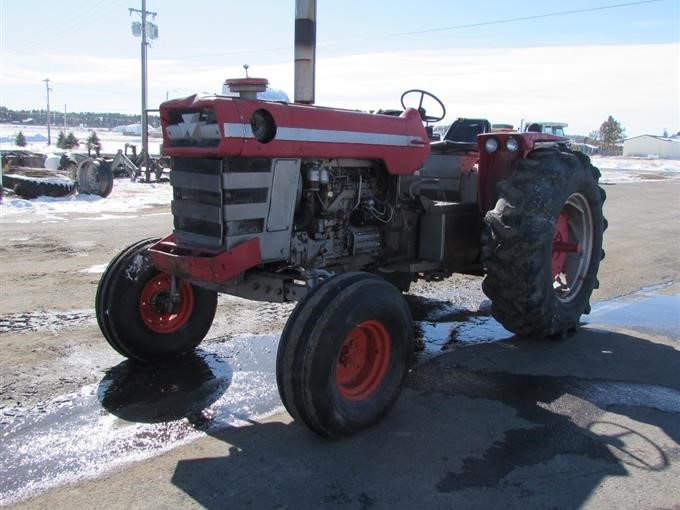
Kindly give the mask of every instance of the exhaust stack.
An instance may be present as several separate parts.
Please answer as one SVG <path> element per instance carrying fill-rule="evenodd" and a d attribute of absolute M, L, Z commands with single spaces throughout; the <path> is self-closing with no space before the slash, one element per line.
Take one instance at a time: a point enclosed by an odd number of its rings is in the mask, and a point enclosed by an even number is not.
<path fill-rule="evenodd" d="M 316 0 L 296 0 L 295 21 L 295 56 L 294 103 L 311 104 L 315 103 L 315 62 L 316 40 Z"/>

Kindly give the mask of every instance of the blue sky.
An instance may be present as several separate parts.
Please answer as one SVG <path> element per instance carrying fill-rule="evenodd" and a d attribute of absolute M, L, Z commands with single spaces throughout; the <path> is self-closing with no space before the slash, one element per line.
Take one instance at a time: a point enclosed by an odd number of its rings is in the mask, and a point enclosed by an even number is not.
<path fill-rule="evenodd" d="M 442 97 L 449 110 L 448 122 L 459 116 L 486 116 L 495 122 L 519 123 L 520 118 L 567 121 L 574 133 L 596 129 L 609 113 L 622 121 L 629 135 L 680 130 L 680 85 L 679 81 L 680 0 L 637 3 L 618 0 L 515 2 L 491 0 L 474 4 L 466 0 L 433 1 L 377 0 L 318 0 L 317 103 L 350 108 L 395 107 L 404 88 L 425 88 Z M 140 41 L 131 35 L 129 7 L 140 8 L 141 0 L 0 0 L 0 105 L 16 108 L 39 108 L 45 105 L 45 78 L 51 78 L 53 108 L 58 110 L 135 112 L 139 110 Z M 167 96 L 220 91 L 223 79 L 243 75 L 242 64 L 249 63 L 252 75 L 266 76 L 274 86 L 292 92 L 294 0 L 223 1 L 147 0 L 148 10 L 156 11 L 160 37 L 149 50 L 149 105 L 156 106 Z"/>

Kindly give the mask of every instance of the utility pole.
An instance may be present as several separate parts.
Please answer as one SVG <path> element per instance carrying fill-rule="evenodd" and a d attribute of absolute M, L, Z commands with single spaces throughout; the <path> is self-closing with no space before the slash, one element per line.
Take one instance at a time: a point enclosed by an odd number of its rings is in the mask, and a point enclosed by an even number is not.
<path fill-rule="evenodd" d="M 148 38 L 155 39 L 158 37 L 158 30 L 156 25 L 152 23 L 147 23 L 147 16 L 152 16 L 155 21 L 156 12 L 147 11 L 146 6 L 146 0 L 142 0 L 142 9 L 128 8 L 131 16 L 133 12 L 140 15 L 141 19 L 141 23 L 133 23 L 132 27 L 133 35 L 141 37 L 141 97 L 142 95 L 141 112 L 142 150 L 144 151 L 144 159 L 143 163 L 146 168 L 146 181 L 149 182 L 150 178 L 150 169 L 148 163 L 148 156 L 149 152 L 148 145 L 147 93 L 147 56 Z"/>
<path fill-rule="evenodd" d="M 63 126 L 63 130 L 65 136 L 66 134 L 66 129 L 67 121 L 66 122 L 67 115 L 67 106 L 65 103 L 64 108 L 64 113 Z"/>
<path fill-rule="evenodd" d="M 47 111 L 47 120 L 48 142 L 48 146 L 51 145 L 51 123 L 50 116 L 51 118 L 50 109 L 50 91 L 52 90 L 49 86 L 49 82 L 50 82 L 49 78 L 44 80 L 43 80 L 46 84 Z"/>

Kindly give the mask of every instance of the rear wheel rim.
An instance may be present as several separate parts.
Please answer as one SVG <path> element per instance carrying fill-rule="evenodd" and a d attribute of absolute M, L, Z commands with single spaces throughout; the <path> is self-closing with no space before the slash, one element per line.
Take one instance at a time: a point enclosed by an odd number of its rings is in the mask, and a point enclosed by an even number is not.
<path fill-rule="evenodd" d="M 176 332 L 187 323 L 192 314 L 194 305 L 194 294 L 191 285 L 184 281 L 178 281 L 178 289 L 180 298 L 179 303 L 174 311 L 168 311 L 161 308 L 159 303 L 168 299 L 171 287 L 171 275 L 164 272 L 155 276 L 148 281 L 141 292 L 139 306 L 140 315 L 145 325 L 151 330 L 160 334 L 167 334 Z"/>
<path fill-rule="evenodd" d="M 371 320 L 362 322 L 350 332 L 340 348 L 336 363 L 336 385 L 341 396 L 346 399 L 354 401 L 363 400 L 371 396 L 379 387 L 387 373 L 391 356 L 391 336 L 381 322 Z"/>
<path fill-rule="evenodd" d="M 590 206 L 585 196 L 580 193 L 574 193 L 567 200 L 558 218 L 553 240 L 552 248 L 551 269 L 553 281 L 553 289 L 558 300 L 564 303 L 571 302 L 580 292 L 589 270 L 593 247 L 593 219 Z"/>

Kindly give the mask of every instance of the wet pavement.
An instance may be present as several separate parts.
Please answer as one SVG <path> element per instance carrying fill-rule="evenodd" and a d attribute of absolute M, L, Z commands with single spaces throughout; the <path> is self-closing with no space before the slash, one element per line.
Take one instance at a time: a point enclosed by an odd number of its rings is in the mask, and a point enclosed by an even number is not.
<path fill-rule="evenodd" d="M 655 334 L 664 335 L 677 340 L 680 335 L 680 295 L 665 295 L 658 293 L 668 287 L 670 283 L 647 288 L 641 290 L 620 298 L 594 304 L 592 313 L 585 321 L 611 327 L 620 327 Z"/>
<path fill-rule="evenodd" d="M 517 340 L 489 316 L 486 302 L 472 311 L 429 297 L 409 296 L 420 344 L 419 360 L 406 387 L 502 403 L 517 410 L 525 425 L 509 431 L 480 457 L 464 457 L 462 469 L 450 470 L 436 485 L 438 492 L 448 493 L 471 487 L 493 487 L 519 466 L 535 466 L 561 455 L 578 455 L 604 462 L 620 475 L 622 462 L 653 470 L 664 470 L 670 462 L 669 454 L 630 427 L 604 420 L 591 420 L 595 409 L 614 411 L 649 421 L 649 411 L 658 413 L 655 424 L 663 429 L 679 449 L 680 375 L 667 365 L 677 360 L 680 337 L 680 295 L 661 295 L 662 287 L 655 287 L 613 300 L 596 303 L 584 329 L 574 336 L 593 335 L 600 340 L 570 355 L 572 361 L 581 354 L 583 370 L 561 368 L 559 356 L 552 365 L 544 363 L 532 374 L 532 362 L 522 356 L 536 356 L 551 349 L 565 349 L 565 343 L 535 345 Z M 106 370 L 100 381 L 29 407 L 5 406 L 0 411 L 0 504 L 11 503 L 64 483 L 97 477 L 117 467 L 158 455 L 202 437 L 219 435 L 227 428 L 255 423 L 266 416 L 282 411 L 275 380 L 275 362 L 278 334 L 264 335 L 240 335 L 211 338 L 179 365 L 169 364 L 153 368 L 124 361 Z M 635 356 L 642 363 L 659 363 L 658 377 L 626 377 L 626 366 L 616 367 L 624 351 L 619 338 L 608 331 L 621 329 L 664 338 L 676 347 L 667 347 L 670 358 L 664 360 L 642 348 Z M 443 360 L 442 352 L 464 351 L 455 362 Z M 13 322 L 23 327 L 52 321 L 19 319 Z M 502 341 L 484 351 L 461 348 Z M 559 437 L 556 449 L 527 447 L 534 444 L 551 444 Z M 80 359 L 81 370 L 91 370 L 93 360 Z M 608 367 L 602 378 L 593 376 L 598 367 Z M 77 322 L 90 319 L 80 311 L 72 319 Z M 201 503 L 200 496 L 186 491 Z"/>
<path fill-rule="evenodd" d="M 226 343 L 213 342 L 182 360 L 181 364 L 152 367 L 125 361 L 107 370 L 99 383 L 84 386 L 75 392 L 60 395 L 31 409 L 4 407 L 0 421 L 0 503 L 10 502 L 51 487 L 75 480 L 97 476 L 118 466 L 153 456 L 201 437 L 211 428 L 242 425 L 278 410 L 281 405 L 277 392 L 274 368 L 277 337 L 269 335 L 230 338 Z M 81 360 L 81 366 L 93 365 L 89 360 Z"/>

